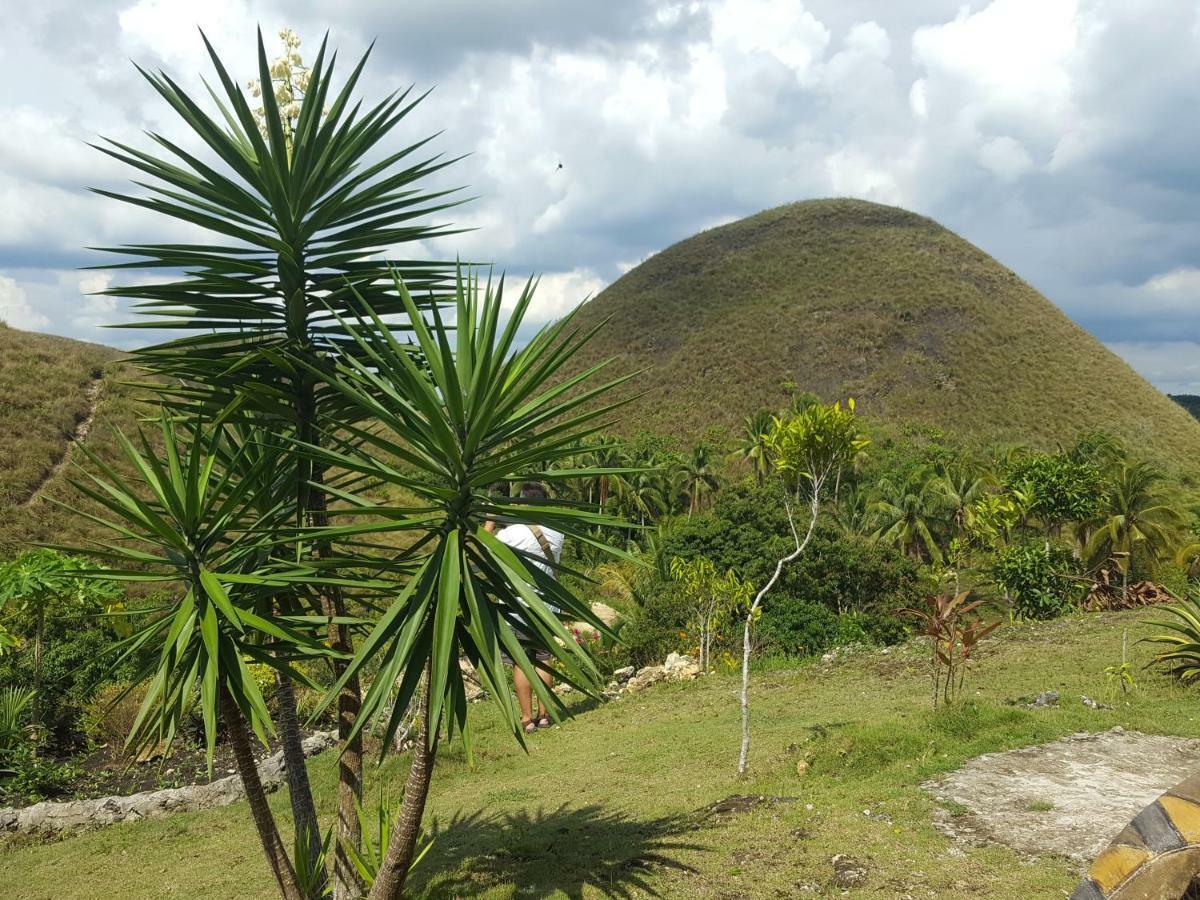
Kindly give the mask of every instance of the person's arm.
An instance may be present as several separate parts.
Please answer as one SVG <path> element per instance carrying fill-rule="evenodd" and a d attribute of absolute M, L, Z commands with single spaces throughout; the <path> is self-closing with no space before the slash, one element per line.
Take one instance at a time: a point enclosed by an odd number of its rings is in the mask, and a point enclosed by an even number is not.
<path fill-rule="evenodd" d="M 497 524 L 494 519 L 488 518 L 484 524 L 484 529 L 486 533 L 493 534 L 496 532 Z"/>

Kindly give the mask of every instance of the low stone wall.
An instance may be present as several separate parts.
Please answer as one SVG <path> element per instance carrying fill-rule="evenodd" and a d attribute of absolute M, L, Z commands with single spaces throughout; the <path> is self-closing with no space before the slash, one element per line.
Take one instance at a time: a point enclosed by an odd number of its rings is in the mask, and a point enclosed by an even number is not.
<path fill-rule="evenodd" d="M 23 808 L 0 808 L 0 832 L 51 833 L 82 830 L 110 825 L 120 822 L 164 817 L 180 812 L 209 809 L 229 805 L 243 798 L 244 792 L 241 776 L 233 775 L 209 783 L 154 791 L 146 791 L 127 796 L 113 796 L 95 799 L 60 802 L 42 802 Z M 286 781 L 286 768 L 281 750 L 259 763 L 259 774 L 265 790 L 274 791 Z M 302 743 L 304 755 L 310 757 L 336 745 L 336 732 L 319 732 L 304 739 Z"/>

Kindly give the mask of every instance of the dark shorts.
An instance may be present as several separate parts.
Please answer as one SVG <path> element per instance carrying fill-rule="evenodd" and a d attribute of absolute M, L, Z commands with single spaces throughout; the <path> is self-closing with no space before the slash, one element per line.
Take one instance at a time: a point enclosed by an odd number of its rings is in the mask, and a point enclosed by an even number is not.
<path fill-rule="evenodd" d="M 530 646 L 531 642 L 528 633 L 520 629 L 515 629 L 515 635 L 522 646 L 526 651 L 527 656 L 538 662 L 549 665 L 551 659 L 551 655 L 549 651 L 543 648 L 534 649 Z M 506 665 L 512 666 L 514 663 L 511 657 L 502 649 L 501 654 L 502 662 Z"/>

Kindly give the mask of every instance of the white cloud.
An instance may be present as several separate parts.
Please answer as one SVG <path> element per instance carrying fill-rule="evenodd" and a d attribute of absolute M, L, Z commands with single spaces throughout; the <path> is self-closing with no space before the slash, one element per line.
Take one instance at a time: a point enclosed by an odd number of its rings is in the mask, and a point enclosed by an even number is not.
<path fill-rule="evenodd" d="M 1159 342 L 1109 342 L 1108 347 L 1120 356 L 1141 375 L 1167 393 L 1200 394 L 1200 343 L 1192 341 L 1163 341 Z"/>
<path fill-rule="evenodd" d="M 606 282 L 590 270 L 581 269 L 567 272 L 546 273 L 538 276 L 534 297 L 526 313 L 525 323 L 529 325 L 540 325 L 560 318 L 597 294 L 606 286 Z M 511 311 L 519 296 L 525 281 L 508 275 L 506 279 L 504 308 Z"/>
<path fill-rule="evenodd" d="M 986 141 L 980 149 L 979 156 L 981 164 L 987 169 L 1005 181 L 1015 180 L 1033 168 L 1034 163 L 1029 153 L 1020 142 L 1009 136 L 1003 135 Z"/>
<path fill-rule="evenodd" d="M 32 308 L 28 301 L 26 291 L 12 278 L 0 274 L 0 320 L 15 328 L 26 330 L 37 330 L 47 327 L 52 322 L 48 317 Z"/>

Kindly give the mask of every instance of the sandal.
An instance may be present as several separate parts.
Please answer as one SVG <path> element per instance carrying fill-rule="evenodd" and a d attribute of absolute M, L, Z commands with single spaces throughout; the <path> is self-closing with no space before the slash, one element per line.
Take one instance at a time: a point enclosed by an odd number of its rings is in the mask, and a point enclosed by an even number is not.
<path fill-rule="evenodd" d="M 538 724 L 532 720 L 524 720 L 523 718 L 522 723 L 524 731 L 527 734 L 535 733 L 538 729 Z"/>
<path fill-rule="evenodd" d="M 554 723 L 552 721 L 547 715 L 541 715 L 536 721 L 536 728 L 543 729 L 552 727 Z"/>

